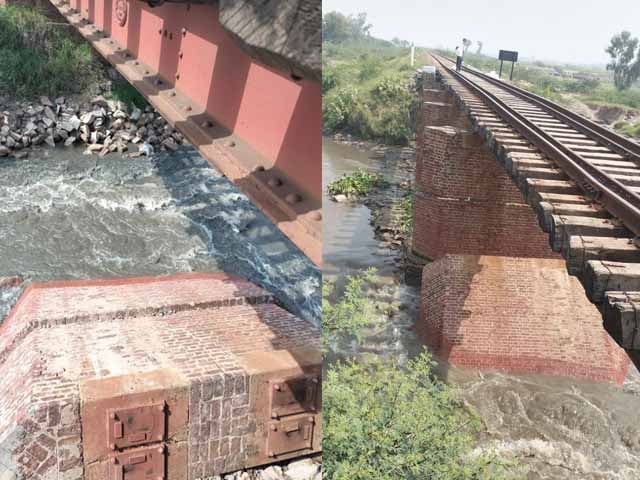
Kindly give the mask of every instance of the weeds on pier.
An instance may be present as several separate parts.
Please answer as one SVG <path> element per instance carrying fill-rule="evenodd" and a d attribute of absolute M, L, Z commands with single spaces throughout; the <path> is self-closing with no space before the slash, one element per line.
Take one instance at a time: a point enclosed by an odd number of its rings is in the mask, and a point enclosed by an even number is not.
<path fill-rule="evenodd" d="M 82 91 L 96 78 L 94 74 L 96 63 L 90 46 L 76 37 L 68 24 L 53 21 L 39 10 L 23 6 L 0 6 L 0 94 L 9 94 L 16 97 L 31 97 L 39 95 L 58 95 Z"/>
<path fill-rule="evenodd" d="M 330 183 L 327 188 L 329 194 L 333 196 L 341 194 L 351 197 L 366 196 L 372 189 L 384 186 L 386 182 L 381 174 L 371 173 L 358 169 L 354 173 L 347 175 L 346 174 Z"/>

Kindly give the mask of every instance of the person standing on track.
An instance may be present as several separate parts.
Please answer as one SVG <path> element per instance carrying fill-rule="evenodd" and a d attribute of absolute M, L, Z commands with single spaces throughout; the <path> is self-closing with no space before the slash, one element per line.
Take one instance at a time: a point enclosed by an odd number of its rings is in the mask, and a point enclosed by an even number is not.
<path fill-rule="evenodd" d="M 458 73 L 461 69 L 463 60 L 463 53 L 462 49 L 458 46 L 457 45 L 455 49 L 456 57 L 456 70 Z"/>

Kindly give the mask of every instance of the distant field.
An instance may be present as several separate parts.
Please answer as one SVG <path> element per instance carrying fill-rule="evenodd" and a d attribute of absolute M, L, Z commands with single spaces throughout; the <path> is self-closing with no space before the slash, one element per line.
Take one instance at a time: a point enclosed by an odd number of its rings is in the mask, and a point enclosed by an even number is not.
<path fill-rule="evenodd" d="M 625 135 L 640 137 L 640 85 L 635 85 L 626 90 L 620 91 L 615 88 L 610 73 L 603 69 L 592 68 L 569 65 L 554 65 L 541 62 L 519 62 L 514 69 L 514 83 L 520 87 L 556 102 L 573 108 L 582 114 L 609 125 Z M 493 57 L 467 53 L 465 57 L 465 63 L 486 72 L 499 72 L 499 61 Z M 511 64 L 505 63 L 502 78 L 507 80 Z M 438 52 L 451 58 L 455 55 L 452 51 L 438 50 Z"/>

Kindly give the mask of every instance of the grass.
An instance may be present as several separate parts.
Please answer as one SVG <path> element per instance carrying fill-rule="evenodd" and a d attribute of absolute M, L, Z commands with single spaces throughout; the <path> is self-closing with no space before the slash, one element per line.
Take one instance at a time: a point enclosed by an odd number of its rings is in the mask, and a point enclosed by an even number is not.
<path fill-rule="evenodd" d="M 410 64 L 410 50 L 388 42 L 370 37 L 366 37 L 340 44 L 328 43 L 323 44 L 323 116 L 325 133 L 344 131 L 355 135 L 360 138 L 377 141 L 382 143 L 404 145 L 408 144 L 414 137 L 417 101 L 412 78 L 415 70 Z"/>
<path fill-rule="evenodd" d="M 616 131 L 620 133 L 631 137 L 640 138 L 640 122 L 636 123 L 632 123 L 625 121 L 618 121 L 612 126 Z"/>
<path fill-rule="evenodd" d="M 67 26 L 52 22 L 46 15 L 34 8 L 22 6 L 0 6 L 0 94 L 9 94 L 18 98 L 27 98 L 39 95 L 59 95 L 80 92 L 97 79 L 96 72 L 97 63 L 90 46 L 73 35 Z"/>
<path fill-rule="evenodd" d="M 135 105 L 137 108 L 142 109 L 149 105 L 147 101 L 139 91 L 129 83 L 127 81 L 119 79 L 113 82 L 112 83 L 111 91 L 109 92 L 108 97 L 114 100 L 121 101 L 128 105 Z"/>
<path fill-rule="evenodd" d="M 382 175 L 371 173 L 359 169 L 349 175 L 344 175 L 340 178 L 330 183 L 327 188 L 330 195 L 334 196 L 341 194 L 351 197 L 355 197 L 366 196 L 372 189 L 380 187 L 384 185 L 385 181 Z"/>

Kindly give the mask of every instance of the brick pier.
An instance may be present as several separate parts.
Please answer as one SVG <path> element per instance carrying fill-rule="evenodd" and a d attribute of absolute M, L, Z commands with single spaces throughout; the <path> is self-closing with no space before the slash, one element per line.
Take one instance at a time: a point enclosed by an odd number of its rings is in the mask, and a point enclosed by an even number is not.
<path fill-rule="evenodd" d="M 320 451 L 321 417 L 319 330 L 276 305 L 271 294 L 242 279 L 219 274 L 186 274 L 173 276 L 106 281 L 44 283 L 28 287 L 0 329 L 0 479 L 93 480 L 147 478 L 139 476 L 144 471 L 153 478 L 193 480 L 251 466 L 264 464 Z"/>
<path fill-rule="evenodd" d="M 537 216 L 513 181 L 457 106 L 458 99 L 430 74 L 426 74 L 423 86 L 423 106 L 417 139 L 414 215 L 413 254 L 431 262 L 423 268 L 421 314 L 417 330 L 436 355 L 454 365 L 476 368 L 559 375 L 622 383 L 629 364 L 625 353 L 609 337 L 602 326 L 600 313 L 588 300 L 580 283 L 568 274 L 560 255 L 550 249 L 547 235 L 539 228 Z"/>

